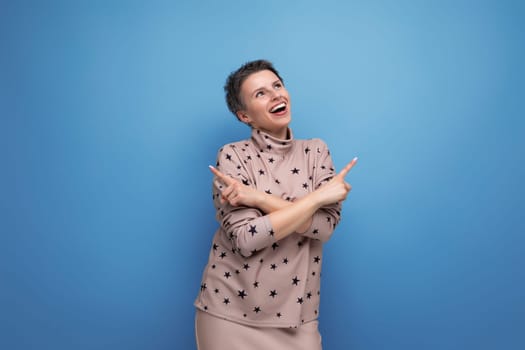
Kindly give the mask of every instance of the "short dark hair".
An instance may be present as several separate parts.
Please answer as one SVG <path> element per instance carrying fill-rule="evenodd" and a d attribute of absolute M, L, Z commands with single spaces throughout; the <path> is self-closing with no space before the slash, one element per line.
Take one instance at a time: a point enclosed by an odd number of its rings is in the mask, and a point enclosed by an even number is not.
<path fill-rule="evenodd" d="M 241 88 L 242 84 L 246 79 L 250 75 L 264 70 L 268 70 L 274 73 L 281 81 L 284 84 L 283 80 L 280 76 L 278 72 L 270 61 L 260 59 L 248 62 L 244 64 L 238 69 L 229 75 L 224 86 L 226 102 L 229 109 L 238 119 L 237 112 L 245 107 L 241 98 Z"/>

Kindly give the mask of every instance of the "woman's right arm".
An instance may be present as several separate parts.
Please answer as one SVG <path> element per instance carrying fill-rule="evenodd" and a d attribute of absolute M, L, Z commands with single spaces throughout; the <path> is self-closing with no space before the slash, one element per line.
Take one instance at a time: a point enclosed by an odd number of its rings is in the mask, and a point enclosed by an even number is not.
<path fill-rule="evenodd" d="M 274 231 L 275 238 L 279 240 L 287 236 L 296 231 L 310 220 L 316 211 L 324 206 L 337 202 L 344 201 L 351 189 L 351 185 L 345 181 L 345 177 L 358 160 L 355 158 L 350 162 L 336 175 L 328 182 L 309 194 L 296 201 L 291 205 L 273 212 L 269 214 L 269 218 Z"/>
<path fill-rule="evenodd" d="M 276 240 L 282 239 L 294 232 L 299 232 L 306 230 L 309 226 L 313 216 L 316 211 L 326 205 L 345 200 L 347 195 L 352 187 L 345 181 L 345 177 L 358 160 L 354 158 L 342 171 L 321 187 L 298 200 L 292 203 L 259 191 L 253 188 L 240 183 L 236 180 L 223 174 L 216 169 L 210 166 L 211 171 L 227 186 L 221 192 L 220 203 L 227 203 L 234 207 L 242 205 L 259 209 L 265 213 L 269 212 L 268 217 Z"/>

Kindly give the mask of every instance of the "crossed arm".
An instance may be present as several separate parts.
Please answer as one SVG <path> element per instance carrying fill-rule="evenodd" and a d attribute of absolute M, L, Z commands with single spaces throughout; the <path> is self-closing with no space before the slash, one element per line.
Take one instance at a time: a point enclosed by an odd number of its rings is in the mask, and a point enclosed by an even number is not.
<path fill-rule="evenodd" d="M 290 202 L 276 196 L 268 194 L 245 185 L 234 179 L 224 174 L 210 165 L 211 170 L 226 187 L 221 193 L 221 203 L 227 202 L 233 206 L 238 206 L 242 205 L 257 208 L 269 215 L 270 221 L 274 230 L 274 235 L 277 240 L 284 238 L 294 232 L 303 233 L 311 226 L 312 218 L 316 211 L 324 206 L 337 202 L 345 200 L 348 194 L 351 190 L 351 185 L 345 181 L 345 177 L 352 168 L 357 163 L 357 158 L 356 157 L 328 182 L 314 191 L 294 202 Z"/>

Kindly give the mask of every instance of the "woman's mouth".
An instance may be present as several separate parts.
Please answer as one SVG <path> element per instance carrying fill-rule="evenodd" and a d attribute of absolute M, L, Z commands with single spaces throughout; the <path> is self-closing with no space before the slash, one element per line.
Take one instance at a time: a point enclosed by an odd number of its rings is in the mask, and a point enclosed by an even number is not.
<path fill-rule="evenodd" d="M 285 113 L 287 108 L 287 104 L 285 102 L 281 102 L 270 109 L 270 113 L 277 115 L 281 115 Z"/>

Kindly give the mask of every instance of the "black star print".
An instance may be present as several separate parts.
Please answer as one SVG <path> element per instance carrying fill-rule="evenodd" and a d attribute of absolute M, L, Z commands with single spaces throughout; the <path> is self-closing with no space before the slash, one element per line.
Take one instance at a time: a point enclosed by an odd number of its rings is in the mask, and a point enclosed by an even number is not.
<path fill-rule="evenodd" d="M 254 288 L 258 288 L 259 286 L 259 282 L 257 281 L 256 280 L 253 284 Z"/>
<path fill-rule="evenodd" d="M 321 257 L 318 256 L 314 257 L 314 262 L 318 264 L 319 264 L 320 260 L 320 258 Z"/>
<path fill-rule="evenodd" d="M 331 218 L 329 217 L 325 217 L 327 218 L 327 222 L 331 222 Z"/>
<path fill-rule="evenodd" d="M 267 147 L 268 150 L 271 150 L 272 148 L 271 144 L 268 144 Z"/>
<path fill-rule="evenodd" d="M 213 245 L 213 250 L 217 250 L 219 246 L 215 243 Z"/>
<path fill-rule="evenodd" d="M 268 189 L 264 191 L 268 194 L 272 194 L 271 190 L 269 189 Z"/>
<path fill-rule="evenodd" d="M 307 183 L 303 183 L 302 187 L 305 189 L 309 188 L 308 187 L 308 184 Z"/>
<path fill-rule="evenodd" d="M 207 287 L 206 283 L 202 283 L 204 284 L 201 284 L 201 289 L 200 287 L 201 291 L 204 291 Z"/>
<path fill-rule="evenodd" d="M 264 170 L 260 169 L 259 171 L 259 175 L 264 175 L 265 174 Z"/>
<path fill-rule="evenodd" d="M 251 160 L 252 159 L 250 155 L 248 157 L 247 155 L 247 160 Z"/>
<path fill-rule="evenodd" d="M 249 264 L 245 263 L 243 266 L 243 269 L 248 270 L 250 268 Z"/>
<path fill-rule="evenodd" d="M 279 311 L 276 315 L 276 317 L 281 318 L 282 316 L 282 315 Z"/>
<path fill-rule="evenodd" d="M 312 293 L 310 292 L 308 292 L 306 297 L 309 299 L 311 299 L 312 295 Z"/>
<path fill-rule="evenodd" d="M 225 272 L 224 275 L 224 277 L 228 279 L 229 278 L 231 277 L 231 273 L 229 272 Z"/>
<path fill-rule="evenodd" d="M 276 270 L 277 266 L 276 264 L 271 264 L 271 267 L 269 267 L 273 270 Z"/>
<path fill-rule="evenodd" d="M 217 287 L 214 291 L 215 294 L 218 294 L 220 291 Z"/>
<path fill-rule="evenodd" d="M 253 311 L 257 314 L 257 313 L 261 312 L 261 308 L 259 306 L 255 306 Z"/>
<path fill-rule="evenodd" d="M 234 272 L 237 274 L 240 274 L 240 271 L 238 269 Z"/>
<path fill-rule="evenodd" d="M 295 168 L 291 170 L 292 174 L 299 174 L 300 169 Z"/>
<path fill-rule="evenodd" d="M 273 157 L 272 157 L 268 159 L 269 163 L 273 163 L 274 161 Z"/>
<path fill-rule="evenodd" d="M 272 290 L 272 292 L 271 290 L 269 296 L 273 297 L 271 298 L 275 298 L 275 297 L 277 294 L 276 290 Z"/>
<path fill-rule="evenodd" d="M 272 245 L 273 250 L 274 250 L 279 247 L 278 243 L 276 242 L 275 241 Z"/>
<path fill-rule="evenodd" d="M 311 150 L 307 147 L 308 148 L 304 148 L 306 149 L 304 150 L 306 154 Z"/>
<path fill-rule="evenodd" d="M 249 231 L 252 235 L 253 236 L 257 233 L 256 229 L 256 225 L 250 225 L 250 227 Z"/>
<path fill-rule="evenodd" d="M 216 267 L 216 265 L 214 263 L 212 266 L 212 269 L 215 269 Z"/>
<path fill-rule="evenodd" d="M 226 159 L 231 161 L 232 159 L 231 155 L 230 154 L 226 154 Z"/>
<path fill-rule="evenodd" d="M 271 237 L 272 236 L 274 235 L 274 232 L 272 228 L 268 233 Z"/>
<path fill-rule="evenodd" d="M 249 185 L 249 181 L 244 179 L 243 178 L 242 183 L 247 186 Z"/>
<path fill-rule="evenodd" d="M 300 297 L 298 298 L 297 299 L 297 303 L 302 304 L 303 303 L 303 299 L 304 298 Z"/>
<path fill-rule="evenodd" d="M 280 184 L 280 181 L 277 179 L 275 179 L 275 183 L 278 184 Z"/>
<path fill-rule="evenodd" d="M 285 264 L 288 264 L 288 259 L 285 257 L 283 260 L 284 265 Z"/>
<path fill-rule="evenodd" d="M 227 305 L 230 303 L 229 298 L 224 298 L 223 303 Z"/>
<path fill-rule="evenodd" d="M 223 251 L 220 255 L 220 258 L 223 259 L 227 256 L 227 253 Z"/>
<path fill-rule="evenodd" d="M 318 234 L 319 232 L 319 230 L 318 229 L 314 229 L 313 232 L 313 234 Z"/>
<path fill-rule="evenodd" d="M 241 299 L 245 299 L 243 298 L 247 296 L 247 295 L 244 290 L 240 290 L 238 291 L 238 295 Z"/>
<path fill-rule="evenodd" d="M 296 275 L 292 280 L 292 284 L 297 286 L 300 281 L 297 277 Z"/>

